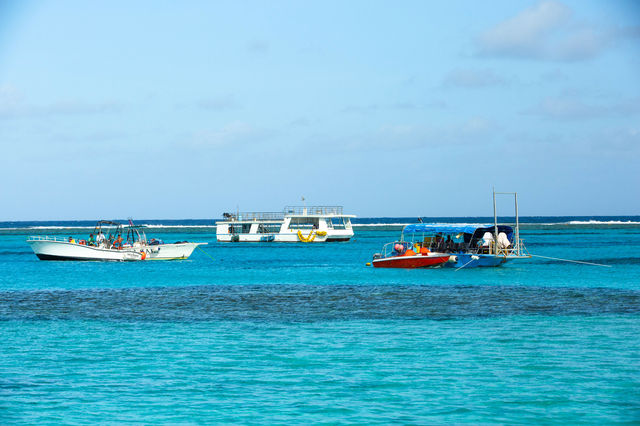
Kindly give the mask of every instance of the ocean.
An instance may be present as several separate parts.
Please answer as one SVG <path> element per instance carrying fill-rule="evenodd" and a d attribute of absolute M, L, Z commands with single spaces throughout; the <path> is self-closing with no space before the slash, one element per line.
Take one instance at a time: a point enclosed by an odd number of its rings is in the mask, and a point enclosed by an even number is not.
<path fill-rule="evenodd" d="M 308 244 L 250 243 L 217 244 L 212 220 L 140 220 L 149 236 L 170 242 L 183 240 L 209 242 L 185 261 L 151 262 L 47 262 L 38 260 L 25 241 L 29 235 L 87 236 L 93 221 L 0 222 L 0 423 L 9 424 L 165 423 L 176 424 L 225 423 L 577 423 L 640 422 L 640 216 L 616 217 L 522 217 L 521 236 L 531 254 L 607 265 L 591 266 L 538 257 L 509 263 L 499 268 L 402 270 L 375 269 L 366 265 L 383 244 L 396 238 L 403 224 L 415 222 L 415 218 L 367 218 L 354 220 L 355 237 L 348 243 Z M 426 218 L 429 223 L 491 223 L 493 218 Z"/>

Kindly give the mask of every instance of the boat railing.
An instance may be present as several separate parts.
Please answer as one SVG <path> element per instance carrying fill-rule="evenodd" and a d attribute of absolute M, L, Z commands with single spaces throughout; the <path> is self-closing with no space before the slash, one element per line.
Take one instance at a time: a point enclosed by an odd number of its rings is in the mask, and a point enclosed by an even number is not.
<path fill-rule="evenodd" d="M 515 257 L 530 258 L 531 256 L 526 247 L 524 243 L 523 239 L 519 239 L 516 244 L 509 246 L 506 250 L 506 255 L 510 257 Z"/>
<path fill-rule="evenodd" d="M 310 215 L 343 216 L 343 206 L 286 206 L 282 212 L 247 212 L 225 213 L 223 216 L 223 221 L 252 221 L 275 220 L 284 220 L 284 216 L 306 216 Z"/>
<path fill-rule="evenodd" d="M 307 215 L 343 215 L 343 206 L 286 206 L 284 210 L 284 215 L 294 215 L 298 216 Z"/>
<path fill-rule="evenodd" d="M 64 242 L 68 242 L 68 238 L 63 237 L 51 236 L 29 236 L 27 241 L 45 241 Z"/>
<path fill-rule="evenodd" d="M 480 254 L 492 254 L 498 256 L 503 256 L 513 258 L 530 258 L 531 256 L 524 244 L 522 239 L 519 239 L 519 242 L 513 243 L 506 247 L 497 246 L 497 248 L 492 240 L 488 246 L 483 246 L 479 247 L 477 253 Z"/>
<path fill-rule="evenodd" d="M 274 220 L 283 220 L 285 215 L 281 212 L 239 212 L 225 216 L 225 220 L 234 221 L 251 221 Z"/>

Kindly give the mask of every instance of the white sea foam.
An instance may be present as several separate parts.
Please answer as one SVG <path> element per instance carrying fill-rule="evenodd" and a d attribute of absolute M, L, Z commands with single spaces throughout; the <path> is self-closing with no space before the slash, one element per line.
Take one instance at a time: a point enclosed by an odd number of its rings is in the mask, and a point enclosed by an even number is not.
<path fill-rule="evenodd" d="M 373 223 L 369 224 L 359 223 L 352 223 L 352 227 L 376 227 L 397 226 L 405 226 L 411 224 L 409 223 Z"/>
<path fill-rule="evenodd" d="M 573 225 L 636 225 L 640 224 L 640 222 L 634 221 L 621 221 L 617 220 L 607 221 L 590 220 L 586 221 L 570 221 L 566 223 Z"/>
<path fill-rule="evenodd" d="M 76 226 L 65 226 L 51 225 L 49 226 L 38 226 L 16 227 L 5 227 L 7 228 L 0 227 L 0 231 L 59 231 L 63 230 L 74 231 L 80 231 L 93 230 L 96 225 Z M 215 230 L 217 226 L 213 225 L 174 225 L 152 224 L 142 224 L 141 226 L 147 229 L 155 229 L 159 230 L 166 229 L 210 229 Z M 129 225 L 127 224 L 122 224 L 126 229 Z"/>
<path fill-rule="evenodd" d="M 215 229 L 217 225 L 175 225 L 153 224 L 142 224 L 143 227 L 153 229 L 169 229 L 192 228 L 208 228 Z"/>
<path fill-rule="evenodd" d="M 66 229 L 70 230 L 77 229 L 83 229 L 94 228 L 94 226 L 92 225 L 88 225 L 86 226 L 32 226 L 21 228 L 1 228 L 4 229 L 17 229 L 15 230 L 22 229 L 44 230 L 54 230 L 59 229 L 63 230 Z"/>
<path fill-rule="evenodd" d="M 521 221 L 520 225 L 526 228 L 537 227 L 557 227 L 590 226 L 600 227 L 609 226 L 636 226 L 640 225 L 640 221 L 634 220 L 571 220 L 572 221 L 554 222 L 533 222 Z M 87 232 L 93 229 L 94 225 L 39 225 L 19 227 L 0 227 L 0 232 L 22 232 L 31 231 L 40 233 L 44 231 L 48 231 L 60 233 L 65 231 L 74 232 Z M 211 224 L 159 224 L 145 223 L 139 225 L 146 229 L 158 231 L 167 230 L 167 231 L 194 230 L 209 231 L 214 232 L 216 229 L 216 225 L 213 221 Z M 418 221 L 409 221 L 405 222 L 398 222 L 386 223 L 382 222 L 370 223 L 352 223 L 353 228 L 362 230 L 384 228 L 393 228 L 398 229 L 410 224 L 416 224 Z M 428 222 L 424 222 L 431 225 L 454 226 L 487 226 L 487 224 L 460 222 L 454 222 L 448 223 L 438 222 L 434 223 Z M 506 224 L 513 226 L 513 223 Z M 128 224 L 122 224 L 126 227 Z"/>
<path fill-rule="evenodd" d="M 412 224 L 419 224 L 416 222 L 408 222 L 404 223 L 374 223 L 368 224 L 356 223 L 352 223 L 352 227 L 376 227 L 399 226 L 406 226 Z M 422 222 L 426 225 L 452 226 L 475 226 L 479 227 L 490 226 L 485 223 L 440 223 Z"/>

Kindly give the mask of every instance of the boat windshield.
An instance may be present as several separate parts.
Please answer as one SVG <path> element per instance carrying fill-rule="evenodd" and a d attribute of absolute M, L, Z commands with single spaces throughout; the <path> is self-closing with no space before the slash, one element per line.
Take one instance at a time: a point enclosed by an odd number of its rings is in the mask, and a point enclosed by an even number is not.
<path fill-rule="evenodd" d="M 407 251 L 412 249 L 414 245 L 410 242 L 404 241 L 393 241 L 395 242 L 388 243 L 384 245 L 381 254 L 383 259 L 384 258 L 399 256 L 404 255 Z"/>
<path fill-rule="evenodd" d="M 146 236 L 144 232 L 141 227 L 133 224 L 126 228 L 126 243 L 132 245 L 137 242 L 144 244 L 146 244 Z"/>

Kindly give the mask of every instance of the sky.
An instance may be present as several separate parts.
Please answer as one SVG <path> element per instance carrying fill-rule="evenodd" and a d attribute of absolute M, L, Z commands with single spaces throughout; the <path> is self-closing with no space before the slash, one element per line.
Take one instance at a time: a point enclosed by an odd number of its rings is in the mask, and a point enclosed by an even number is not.
<path fill-rule="evenodd" d="M 286 205 L 300 205 L 303 195 L 308 205 L 343 205 L 348 212 L 364 217 L 457 216 L 492 216 L 492 191 L 518 191 L 520 215 L 640 215 L 640 3 L 629 1 L 456 1 L 452 2 L 300 1 L 4 1 L 0 2 L 0 220 L 63 220 L 111 218 L 219 218 L 224 211 L 279 211 Z M 501 213 L 512 213 L 512 200 L 505 198 L 498 203 Z"/>

